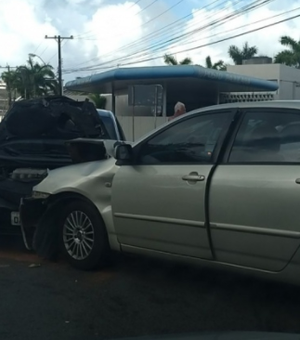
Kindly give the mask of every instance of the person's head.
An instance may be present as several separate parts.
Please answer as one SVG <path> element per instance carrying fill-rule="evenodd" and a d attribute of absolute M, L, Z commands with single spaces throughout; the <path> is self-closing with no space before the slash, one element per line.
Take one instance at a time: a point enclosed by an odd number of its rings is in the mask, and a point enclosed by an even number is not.
<path fill-rule="evenodd" d="M 186 109 L 184 104 L 181 102 L 177 102 L 174 108 L 174 114 L 176 115 L 180 115 L 186 113 Z"/>

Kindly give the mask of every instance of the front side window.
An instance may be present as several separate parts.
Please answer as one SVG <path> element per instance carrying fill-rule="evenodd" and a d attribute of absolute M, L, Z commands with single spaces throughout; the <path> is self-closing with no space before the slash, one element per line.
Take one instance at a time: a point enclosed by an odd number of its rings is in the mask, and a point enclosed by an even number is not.
<path fill-rule="evenodd" d="M 258 109 L 246 113 L 235 139 L 229 158 L 229 163 L 266 163 L 270 162 L 281 163 L 300 162 L 300 111 L 296 110 L 281 110 L 277 109 L 273 110 Z"/>
<path fill-rule="evenodd" d="M 211 162 L 214 150 L 221 132 L 229 121 L 229 112 L 224 112 L 220 113 L 213 113 L 196 116 L 183 120 L 171 126 L 143 144 L 139 152 L 138 161 L 141 164 L 172 164 L 207 163 Z"/>

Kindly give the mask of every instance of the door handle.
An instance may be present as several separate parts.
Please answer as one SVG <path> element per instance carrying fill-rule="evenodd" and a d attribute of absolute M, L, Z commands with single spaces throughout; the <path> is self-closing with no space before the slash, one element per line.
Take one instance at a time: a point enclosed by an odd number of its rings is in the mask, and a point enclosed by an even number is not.
<path fill-rule="evenodd" d="M 188 175 L 186 175 L 181 178 L 185 181 L 195 182 L 199 181 L 203 181 L 205 180 L 205 176 L 201 175 L 200 175 L 197 173 L 191 173 Z"/>
<path fill-rule="evenodd" d="M 298 178 L 295 180 L 296 184 L 300 184 L 300 178 Z"/>

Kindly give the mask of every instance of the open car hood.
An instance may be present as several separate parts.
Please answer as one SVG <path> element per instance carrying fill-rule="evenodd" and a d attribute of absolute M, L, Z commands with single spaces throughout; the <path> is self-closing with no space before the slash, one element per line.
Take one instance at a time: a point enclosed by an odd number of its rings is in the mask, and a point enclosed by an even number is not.
<path fill-rule="evenodd" d="M 53 96 L 39 98 L 15 102 L 6 114 L 0 124 L 0 145 L 5 141 L 13 139 L 57 139 L 64 140 L 81 137 L 90 138 L 95 138 L 108 139 L 109 135 L 94 105 L 89 100 L 78 102 L 67 97 Z"/>

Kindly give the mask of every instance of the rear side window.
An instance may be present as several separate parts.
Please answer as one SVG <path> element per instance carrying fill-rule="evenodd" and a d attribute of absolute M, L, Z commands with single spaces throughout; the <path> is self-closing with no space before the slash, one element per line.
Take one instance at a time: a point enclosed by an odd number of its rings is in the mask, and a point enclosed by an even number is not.
<path fill-rule="evenodd" d="M 281 163 L 289 163 L 300 162 L 300 111 L 296 110 L 276 109 L 274 111 L 261 109 L 247 112 L 244 116 L 243 120 L 235 139 L 229 158 L 229 163 L 266 163 L 270 162 Z"/>

